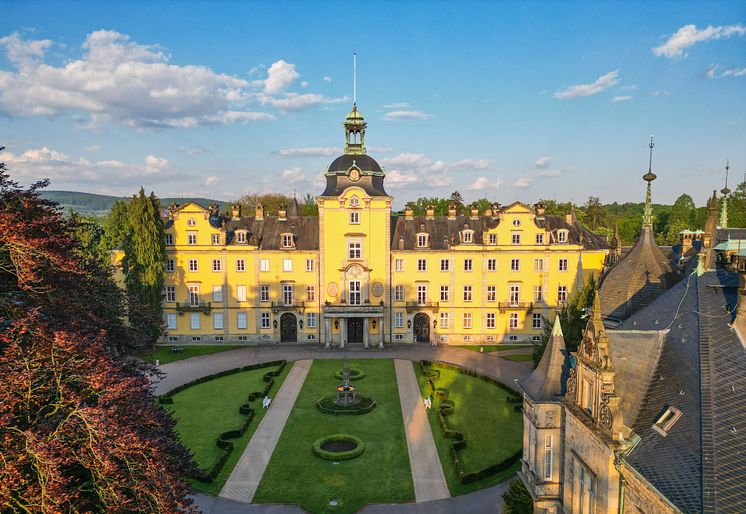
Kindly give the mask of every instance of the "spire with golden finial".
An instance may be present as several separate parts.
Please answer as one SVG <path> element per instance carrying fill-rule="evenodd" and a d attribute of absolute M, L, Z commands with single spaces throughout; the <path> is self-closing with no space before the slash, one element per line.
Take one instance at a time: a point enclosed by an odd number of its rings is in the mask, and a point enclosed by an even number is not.
<path fill-rule="evenodd" d="M 728 187 L 729 161 L 730 160 L 726 160 L 726 164 L 725 169 L 726 173 L 725 180 L 725 187 L 720 191 L 723 195 L 723 199 L 720 217 L 720 227 L 727 228 L 728 224 L 727 201 L 728 195 L 731 191 Z"/>
<path fill-rule="evenodd" d="M 356 77 L 356 53 L 354 53 L 353 60 L 353 108 L 348 114 L 344 124 L 345 128 L 345 141 L 344 154 L 365 154 L 366 152 L 364 141 L 366 125 L 362 113 L 357 110 L 356 101 L 357 82 Z"/>
<path fill-rule="evenodd" d="M 649 171 L 642 177 L 647 183 L 645 206 L 643 216 L 643 229 L 652 228 L 653 219 L 652 208 L 651 182 L 658 177 L 652 172 L 652 159 L 653 149 L 655 145 L 653 141 L 653 136 L 651 134 L 649 146 L 650 150 L 649 155 Z"/>

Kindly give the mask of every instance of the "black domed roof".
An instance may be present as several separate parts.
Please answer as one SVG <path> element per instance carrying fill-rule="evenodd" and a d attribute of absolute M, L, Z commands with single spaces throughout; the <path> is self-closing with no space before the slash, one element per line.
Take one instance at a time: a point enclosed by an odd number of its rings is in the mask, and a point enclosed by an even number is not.
<path fill-rule="evenodd" d="M 376 160 L 365 154 L 343 154 L 335 159 L 329 166 L 328 171 L 330 173 L 345 173 L 354 165 L 363 172 L 381 172 L 382 168 Z"/>

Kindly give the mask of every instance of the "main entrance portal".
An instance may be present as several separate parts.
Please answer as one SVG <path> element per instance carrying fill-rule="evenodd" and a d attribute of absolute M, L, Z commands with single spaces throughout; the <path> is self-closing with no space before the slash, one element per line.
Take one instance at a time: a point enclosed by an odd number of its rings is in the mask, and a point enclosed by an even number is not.
<path fill-rule="evenodd" d="M 296 316 L 291 313 L 284 313 L 281 317 L 280 321 L 281 327 L 281 342 L 297 342 L 297 323 Z"/>
<path fill-rule="evenodd" d="M 347 343 L 363 343 L 363 318 L 347 318 Z"/>
<path fill-rule="evenodd" d="M 430 342 L 430 325 L 429 316 L 423 313 L 419 313 L 414 316 L 414 330 L 415 338 L 416 342 Z"/>

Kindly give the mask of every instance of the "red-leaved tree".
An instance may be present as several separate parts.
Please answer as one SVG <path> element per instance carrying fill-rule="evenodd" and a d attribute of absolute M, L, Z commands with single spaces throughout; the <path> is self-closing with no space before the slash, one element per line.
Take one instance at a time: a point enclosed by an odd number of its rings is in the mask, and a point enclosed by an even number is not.
<path fill-rule="evenodd" d="M 53 204 L 40 198 L 38 189 L 47 185 L 43 181 L 25 190 L 12 181 L 0 162 L 0 512 L 36 513 L 141 512 L 182 512 L 189 509 L 188 488 L 181 478 L 193 464 L 173 431 L 174 421 L 154 403 L 149 381 L 153 368 L 130 355 L 143 353 L 147 338 L 124 322 L 125 298 L 111 277 L 111 270 L 85 255 L 74 235 L 74 221 L 62 217 Z"/>

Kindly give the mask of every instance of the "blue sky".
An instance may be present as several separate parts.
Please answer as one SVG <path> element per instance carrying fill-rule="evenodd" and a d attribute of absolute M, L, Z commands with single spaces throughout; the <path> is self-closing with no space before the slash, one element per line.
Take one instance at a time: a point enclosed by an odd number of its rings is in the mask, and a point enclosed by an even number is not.
<path fill-rule="evenodd" d="M 670 202 L 687 192 L 700 204 L 713 189 L 722 187 L 726 157 L 739 182 L 746 168 L 746 2 L 290 2 L 0 2 L 0 144 L 8 147 L 1 157 L 22 183 L 49 176 L 52 188 L 128 195 L 142 185 L 162 196 L 198 195 L 227 200 L 252 192 L 321 193 L 321 173 L 342 147 L 342 122 L 352 103 L 352 52 L 358 51 L 358 105 L 368 121 L 368 151 L 387 168 L 386 188 L 400 206 L 406 200 L 460 190 L 467 200 L 485 196 L 503 203 L 553 198 L 583 203 L 590 194 L 607 201 L 643 201 L 649 134 L 656 135 L 654 201 Z"/>

